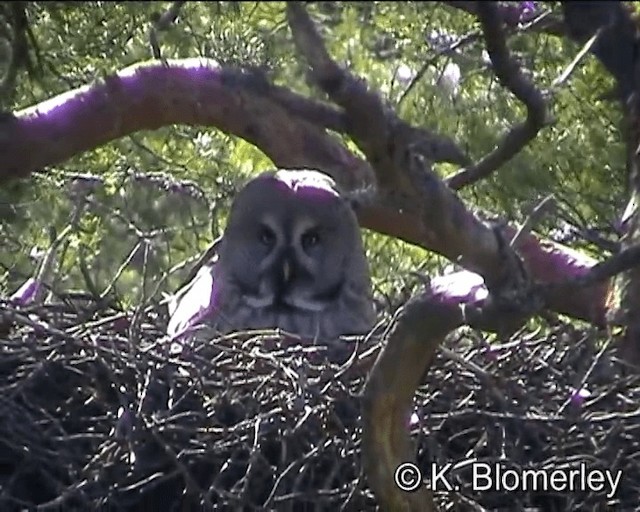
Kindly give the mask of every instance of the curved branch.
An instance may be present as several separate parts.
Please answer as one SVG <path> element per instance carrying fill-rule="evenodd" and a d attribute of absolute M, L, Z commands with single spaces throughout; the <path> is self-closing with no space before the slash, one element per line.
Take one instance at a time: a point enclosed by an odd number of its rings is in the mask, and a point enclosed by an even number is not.
<path fill-rule="evenodd" d="M 531 81 L 526 78 L 517 62 L 511 55 L 508 49 L 500 15 L 498 8 L 493 2 L 479 2 L 476 8 L 478 17 L 482 25 L 487 50 L 497 76 L 501 84 L 512 92 L 527 107 L 527 117 L 525 121 L 513 127 L 506 135 L 499 145 L 474 166 L 460 171 L 447 179 L 447 182 L 452 189 L 456 190 L 484 178 L 515 156 L 530 142 L 535 138 L 540 130 L 548 123 L 546 103 L 542 95 Z"/>
<path fill-rule="evenodd" d="M 401 491 L 394 482 L 394 473 L 401 464 L 416 461 L 407 431 L 407 426 L 414 394 L 437 349 L 447 333 L 462 323 L 458 310 L 424 296 L 407 303 L 399 313 L 386 345 L 375 362 L 366 384 L 363 399 L 363 464 L 369 483 L 374 490 L 381 509 L 390 511 L 431 512 L 435 510 L 432 492 L 423 485 L 411 493 Z"/>

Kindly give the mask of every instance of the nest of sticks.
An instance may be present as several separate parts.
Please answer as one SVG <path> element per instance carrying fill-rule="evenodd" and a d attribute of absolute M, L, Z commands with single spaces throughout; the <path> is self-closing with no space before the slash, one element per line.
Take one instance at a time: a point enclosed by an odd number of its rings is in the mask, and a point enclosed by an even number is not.
<path fill-rule="evenodd" d="M 384 340 L 383 327 L 367 339 L 347 339 L 330 346 L 309 345 L 275 333 L 245 333 L 212 340 L 204 330 L 179 350 L 164 339 L 165 314 L 157 309 L 116 312 L 87 301 L 81 307 L 65 302 L 15 309 L 4 303 L 0 317 L 0 510 L 223 510 L 377 510 L 376 500 L 362 471 L 360 399 L 367 373 Z M 457 490 L 435 493 L 441 510 L 633 510 L 640 501 L 640 379 L 624 365 L 601 333 L 562 324 L 544 330 L 520 332 L 502 345 L 489 346 L 480 333 L 461 329 L 448 337 L 415 396 L 415 409 L 407 425 L 417 446 L 417 462 L 427 475 L 432 464 L 454 463 L 449 479 Z M 583 463 L 590 467 L 623 471 L 617 493 L 609 498 L 602 492 L 504 491 L 472 489 L 469 460 L 500 463 L 510 468 L 561 468 Z"/>

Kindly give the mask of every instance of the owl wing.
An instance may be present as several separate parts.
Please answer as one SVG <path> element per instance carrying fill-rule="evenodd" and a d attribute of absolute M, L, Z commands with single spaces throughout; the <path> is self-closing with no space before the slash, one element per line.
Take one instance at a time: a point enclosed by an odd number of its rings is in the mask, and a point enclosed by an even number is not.
<path fill-rule="evenodd" d="M 217 257 L 214 244 L 205 255 L 212 256 L 206 263 L 202 264 L 194 277 L 174 295 L 169 299 L 168 308 L 170 317 L 166 332 L 172 340 L 185 334 L 193 327 L 209 317 L 215 312 L 215 308 L 217 292 L 214 277 Z"/>

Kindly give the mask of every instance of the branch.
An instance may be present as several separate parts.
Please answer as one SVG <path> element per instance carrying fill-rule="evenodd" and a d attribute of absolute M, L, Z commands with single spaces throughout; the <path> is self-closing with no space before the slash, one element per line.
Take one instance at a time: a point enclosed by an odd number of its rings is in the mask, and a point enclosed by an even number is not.
<path fill-rule="evenodd" d="M 556 17 L 550 16 L 550 11 L 540 14 L 534 12 L 522 13 L 520 7 L 501 5 L 498 9 L 498 15 L 501 21 L 505 23 L 508 28 L 515 29 L 519 32 L 532 30 L 551 35 L 562 37 L 566 35 L 566 28 L 560 19 Z M 444 1 L 443 3 L 449 6 L 463 11 L 474 16 L 478 14 L 478 1 L 456 0 L 454 1 Z M 513 16 L 514 11 L 518 14 Z"/>
<path fill-rule="evenodd" d="M 600 34 L 601 30 L 599 28 L 594 35 L 585 43 L 583 47 L 569 65 L 565 69 L 552 83 L 551 88 L 555 89 L 562 85 L 571 75 L 573 73 L 577 66 L 585 56 L 592 48 Z"/>
<path fill-rule="evenodd" d="M 377 94 L 369 90 L 364 82 L 355 78 L 347 71 L 338 66 L 328 54 L 323 41 L 302 4 L 298 2 L 288 2 L 287 7 L 287 14 L 297 49 L 305 57 L 311 68 L 311 78 L 332 100 L 343 108 L 347 119 L 350 135 L 367 157 L 368 161 L 374 163 L 373 167 L 379 185 L 388 188 L 399 187 L 406 191 L 412 190 L 411 185 L 406 180 L 403 172 L 397 168 L 392 160 L 395 156 L 388 145 L 395 142 L 389 139 L 394 136 L 411 138 L 410 143 L 419 145 L 425 157 L 432 161 L 464 162 L 468 158 L 449 137 L 437 136 L 424 129 L 417 129 L 401 121 L 385 108 Z M 399 133 L 392 133 L 397 128 Z"/>
<path fill-rule="evenodd" d="M 273 97 L 269 84 L 263 84 L 256 75 L 237 68 L 219 66 L 215 61 L 203 59 L 186 59 L 163 64 L 152 62 L 137 64 L 93 84 L 63 94 L 0 120 L 0 152 L 3 156 L 3 164 L 0 168 L 0 180 L 25 177 L 43 167 L 59 164 L 74 155 L 91 150 L 113 140 L 141 130 L 152 130 L 171 124 L 182 124 L 194 126 L 214 126 L 225 132 L 239 136 L 257 145 L 278 165 L 284 167 L 305 166 L 319 168 L 332 175 L 341 186 L 351 189 L 370 183 L 371 172 L 365 162 L 354 157 L 339 141 L 327 136 L 324 130 L 294 115 L 290 111 L 317 111 L 316 104 L 292 93 L 284 109 L 282 95 Z M 290 107 L 294 100 L 298 101 L 297 107 Z"/>
<path fill-rule="evenodd" d="M 550 288 L 561 287 L 567 288 L 576 287 L 586 287 L 608 279 L 622 272 L 640 266 L 640 245 L 635 245 L 625 249 L 619 253 L 591 267 L 588 272 L 579 277 L 555 283 L 543 285 Z"/>
<path fill-rule="evenodd" d="M 339 110 L 272 86 L 256 75 L 236 68 L 221 67 L 213 61 L 189 59 L 176 61 L 143 63 L 123 70 L 91 85 L 61 95 L 12 115 L 0 117 L 0 152 L 3 156 L 0 172 L 0 182 L 27 176 L 38 169 L 62 163 L 69 158 L 135 132 L 175 124 L 210 126 L 243 138 L 256 145 L 279 167 L 319 169 L 331 175 L 345 192 L 370 188 L 374 181 L 374 172 L 367 162 L 355 156 L 336 138 L 330 136 L 322 126 L 327 125 L 339 132 L 348 115 Z M 372 196 L 356 208 L 361 226 L 424 248 L 457 262 L 484 276 L 498 275 L 500 263 L 492 252 L 496 243 L 494 233 L 472 215 L 447 187 L 429 171 L 418 175 L 423 202 L 415 211 L 401 210 L 384 197 Z M 581 275 L 597 262 L 566 248 L 528 234 L 516 247 L 533 279 L 539 282 L 557 282 L 573 275 Z M 550 307 L 556 311 L 600 325 L 603 321 L 606 284 L 601 282 L 589 288 L 553 292 L 549 300 Z M 507 239 L 511 240 L 515 234 L 515 228 L 506 228 Z M 405 124 L 404 128 L 411 136 L 413 128 Z"/>
<path fill-rule="evenodd" d="M 511 240 L 510 245 L 512 246 L 516 246 L 523 235 L 530 232 L 533 228 L 542 218 L 546 214 L 555 208 L 556 204 L 554 195 L 550 194 L 537 204 L 525 221 Z"/>
<path fill-rule="evenodd" d="M 20 70 L 23 67 L 30 71 L 31 66 L 31 62 L 29 54 L 29 47 L 27 35 L 29 28 L 26 10 L 26 3 L 21 1 L 11 3 L 7 8 L 10 13 L 10 17 L 12 32 L 12 39 L 10 47 L 10 57 L 5 74 L 0 78 L 0 97 L 4 97 L 4 102 L 14 96 L 17 77 Z"/>
<path fill-rule="evenodd" d="M 326 51 L 323 43 L 304 8 L 299 3 L 288 3 L 287 8 L 290 23 L 298 49 L 309 61 L 315 81 L 331 98 L 342 106 L 348 119 L 349 133 L 371 163 L 381 190 L 381 203 L 411 213 L 422 233 L 434 233 L 434 240 L 446 240 L 448 258 L 475 272 L 474 266 L 480 263 L 477 272 L 482 275 L 489 290 L 494 291 L 523 283 L 518 258 L 509 247 L 503 248 L 495 232 L 470 213 L 453 193 L 424 165 L 412 158 L 413 145 L 405 136 L 412 128 L 384 108 L 378 96 L 363 83 L 335 64 Z M 528 123 L 538 125 L 541 119 L 539 110 L 544 109 L 544 102 L 538 92 L 523 76 L 508 54 L 500 28 L 491 20 L 491 16 L 486 16 L 485 30 L 495 38 L 489 45 L 500 77 L 529 108 Z M 585 271 L 577 258 L 573 258 L 554 245 L 546 245 L 541 254 L 541 242 L 531 234 L 516 245 L 535 281 L 543 276 L 553 281 L 564 279 L 574 264 L 577 274 Z M 604 321 L 603 300 L 596 304 L 583 296 L 572 298 L 582 302 L 581 308 L 591 318 L 597 318 L 598 325 Z M 548 297 L 554 308 L 566 309 L 566 301 L 559 296 Z M 604 296 L 606 292 L 598 286 L 593 291 L 599 296 Z M 507 228 L 506 233 L 511 240 L 515 235 L 515 229 Z M 384 194 L 389 188 L 396 197 L 390 200 Z"/>
<path fill-rule="evenodd" d="M 508 329 L 513 331 L 523 325 L 526 320 L 517 310 L 511 311 L 492 308 L 487 290 L 480 276 L 465 271 L 433 279 L 425 292 L 407 303 L 397 314 L 387 342 L 371 370 L 363 395 L 363 464 L 369 481 L 383 510 L 435 511 L 432 493 L 422 486 L 413 494 L 400 491 L 394 483 L 394 473 L 401 464 L 415 461 L 414 452 L 406 427 L 412 408 L 412 399 L 438 348 L 448 333 L 466 323 L 487 330 L 498 332 Z M 614 268 L 619 272 L 624 264 L 637 263 L 640 256 L 640 249 L 620 259 L 618 263 L 597 265 L 583 276 L 574 277 L 573 281 L 585 284 L 590 280 L 610 276 Z"/>
<path fill-rule="evenodd" d="M 401 95 L 397 103 L 398 107 L 402 104 L 406 98 L 423 77 L 428 69 L 434 64 L 440 56 L 453 54 L 463 46 L 476 41 L 479 38 L 480 34 L 477 30 L 472 32 L 465 34 L 445 48 L 442 48 L 436 51 L 432 57 L 424 62 L 407 87 Z"/>
<path fill-rule="evenodd" d="M 387 342 L 375 363 L 368 378 L 363 395 L 363 427 L 362 448 L 363 464 L 370 485 L 375 491 L 381 510 L 435 512 L 432 492 L 422 485 L 413 493 L 401 491 L 394 482 L 394 473 L 400 464 L 415 460 L 414 451 L 406 428 L 411 412 L 414 394 L 444 337 L 461 323 L 458 310 L 439 303 L 427 295 L 408 302 L 397 314 Z"/>
<path fill-rule="evenodd" d="M 293 115 L 301 118 L 315 125 L 343 134 L 347 132 L 347 120 L 343 111 L 331 105 L 303 97 L 284 87 L 272 85 L 270 88 L 269 96 L 277 102 Z"/>
<path fill-rule="evenodd" d="M 512 128 L 506 135 L 498 146 L 474 166 L 460 171 L 446 180 L 452 189 L 457 190 L 487 176 L 511 159 L 536 137 L 539 131 L 548 123 L 546 103 L 541 93 L 523 74 L 518 63 L 509 53 L 497 6 L 491 2 L 479 2 L 476 7 L 479 19 L 482 25 L 487 50 L 495 72 L 501 84 L 512 92 L 527 107 L 527 117 L 525 121 Z"/>
<path fill-rule="evenodd" d="M 473 270 L 476 263 L 481 262 L 479 271 L 489 283 L 504 282 L 507 267 L 497 255 L 499 246 L 494 232 L 467 210 L 459 199 L 428 167 L 429 156 L 418 150 L 422 146 L 429 145 L 431 141 L 416 141 L 416 129 L 398 118 L 394 113 L 384 107 L 378 95 L 367 88 L 366 84 L 338 66 L 329 56 L 320 37 L 306 11 L 300 3 L 290 1 L 287 5 L 287 13 L 297 47 L 310 64 L 312 77 L 331 99 L 343 107 L 348 122 L 349 134 L 370 162 L 376 177 L 381 202 L 399 211 L 410 212 L 419 222 L 418 228 L 424 233 L 432 233 L 435 240 L 447 240 L 448 253 L 462 265 Z M 472 253 L 474 262 L 469 261 L 466 256 Z"/>

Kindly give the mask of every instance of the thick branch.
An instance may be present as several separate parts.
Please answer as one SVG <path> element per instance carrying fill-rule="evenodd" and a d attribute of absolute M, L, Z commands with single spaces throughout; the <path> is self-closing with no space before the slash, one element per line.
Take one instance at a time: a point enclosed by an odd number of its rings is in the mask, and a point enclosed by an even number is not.
<path fill-rule="evenodd" d="M 350 134 L 372 164 L 379 185 L 384 188 L 398 188 L 405 191 L 413 188 L 406 178 L 406 174 L 393 165 L 394 151 L 389 145 L 393 143 L 394 135 L 420 148 L 422 154 L 431 161 L 445 161 L 461 163 L 468 159 L 451 139 L 433 134 L 425 129 L 416 129 L 398 119 L 387 110 L 376 93 L 368 89 L 364 82 L 354 77 L 335 63 L 327 52 L 323 41 L 302 4 L 298 2 L 288 2 L 287 13 L 297 48 L 310 64 L 312 77 L 316 83 L 332 100 L 343 108 L 346 116 Z"/>
<path fill-rule="evenodd" d="M 401 491 L 394 482 L 394 473 L 401 464 L 415 461 L 414 450 L 407 432 L 407 426 L 414 394 L 445 335 L 460 324 L 459 312 L 425 296 L 408 302 L 399 313 L 387 343 L 375 363 L 367 381 L 363 398 L 363 463 L 369 483 L 376 492 L 376 497 L 382 509 L 391 511 L 430 512 L 435 510 L 432 493 L 422 484 L 414 493 Z"/>

